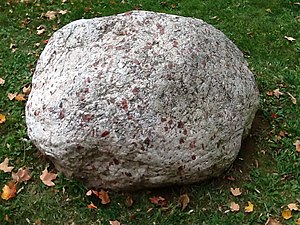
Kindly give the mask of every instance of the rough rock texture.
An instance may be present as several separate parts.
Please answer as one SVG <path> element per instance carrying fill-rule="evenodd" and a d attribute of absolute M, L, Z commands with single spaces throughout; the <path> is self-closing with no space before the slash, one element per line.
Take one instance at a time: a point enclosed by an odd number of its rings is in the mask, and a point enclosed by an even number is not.
<path fill-rule="evenodd" d="M 204 179 L 220 175 L 235 159 L 240 149 L 242 138 L 247 135 L 258 106 L 259 96 L 253 75 L 248 68 L 241 52 L 224 34 L 201 20 L 171 15 L 140 11 L 135 11 L 115 16 L 75 21 L 58 30 L 49 41 L 38 62 L 32 83 L 33 87 L 26 108 L 26 119 L 29 137 L 38 148 L 50 158 L 65 175 L 83 180 L 87 186 L 119 190 L 198 182 Z"/>

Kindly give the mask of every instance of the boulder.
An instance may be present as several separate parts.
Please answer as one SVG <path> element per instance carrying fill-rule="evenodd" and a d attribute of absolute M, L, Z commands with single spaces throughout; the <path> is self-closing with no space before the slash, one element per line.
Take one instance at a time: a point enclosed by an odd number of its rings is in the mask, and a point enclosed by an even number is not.
<path fill-rule="evenodd" d="M 248 133 L 259 103 L 259 95 L 253 74 L 248 68 L 241 51 L 220 31 L 199 19 L 144 11 L 134 11 L 107 17 L 74 21 L 55 32 L 47 44 L 38 61 L 32 81 L 32 89 L 26 107 L 26 120 L 29 137 L 38 149 L 52 160 L 55 166 L 68 177 L 79 179 L 88 187 L 118 190 L 132 190 L 178 184 L 187 184 L 218 176 L 232 164 L 240 149 L 242 140 Z"/>

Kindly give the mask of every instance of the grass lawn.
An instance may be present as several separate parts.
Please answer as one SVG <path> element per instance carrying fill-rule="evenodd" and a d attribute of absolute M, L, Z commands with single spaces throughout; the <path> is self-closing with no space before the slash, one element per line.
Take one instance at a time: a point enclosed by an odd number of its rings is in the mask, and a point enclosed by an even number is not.
<path fill-rule="evenodd" d="M 292 0 L 271 0 L 267 1 L 255 0 L 167 0 L 163 1 L 137 0 L 18 0 L 0 0 L 0 79 L 0 114 L 5 116 L 6 120 L 0 119 L 0 163 L 8 156 L 10 165 L 14 166 L 14 172 L 24 166 L 28 167 L 32 178 L 28 181 L 17 185 L 17 195 L 9 200 L 0 199 L 0 224 L 14 224 L 18 225 L 33 224 L 108 224 L 115 219 L 122 224 L 160 224 L 164 225 L 193 224 L 221 225 L 226 224 L 265 224 L 269 218 L 275 219 L 267 224 L 300 224 L 300 212 L 293 210 L 289 219 L 288 204 L 293 203 L 300 205 L 300 147 L 293 144 L 300 139 L 300 113 L 299 106 L 300 84 L 300 3 Z M 106 16 L 132 10 L 139 9 L 169 13 L 200 18 L 220 29 L 244 52 L 250 67 L 255 74 L 260 91 L 261 103 L 250 137 L 243 144 L 240 155 L 232 167 L 220 178 L 193 185 L 141 191 L 137 193 L 116 193 L 108 191 L 112 203 L 103 206 L 100 200 L 86 195 L 87 190 L 78 182 L 67 179 L 59 173 L 53 187 L 44 186 L 39 177 L 44 168 L 54 169 L 48 160 L 40 156 L 36 149 L 29 141 L 26 132 L 24 113 L 25 101 L 7 98 L 9 93 L 22 93 L 22 89 L 30 85 L 36 62 L 48 39 L 55 30 L 76 19 Z M 12 179 L 11 174 L 0 171 L 0 190 Z M 154 196 L 161 196 L 169 202 L 166 206 L 155 205 L 148 199 Z M 184 211 L 178 204 L 178 199 L 183 194 L 188 194 L 190 202 Z M 239 204 L 240 210 L 234 213 L 230 210 L 231 202 Z M 242 194 L 234 197 L 229 188 L 240 188 Z M 254 205 L 253 212 L 244 212 L 249 201 Z M 57 11 L 56 18 L 49 18 L 48 11 Z M 99 208 L 91 210 L 86 206 L 92 202 Z M 132 199 L 134 204 L 128 204 L 128 199 Z M 41 33 L 37 34 L 38 26 Z"/>

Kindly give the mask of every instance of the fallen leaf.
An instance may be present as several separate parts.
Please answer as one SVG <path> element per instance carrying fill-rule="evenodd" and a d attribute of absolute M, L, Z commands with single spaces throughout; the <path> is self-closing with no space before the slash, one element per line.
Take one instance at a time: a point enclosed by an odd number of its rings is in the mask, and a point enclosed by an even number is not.
<path fill-rule="evenodd" d="M 293 104 L 297 104 L 297 99 L 292 95 L 288 92 L 287 93 L 290 97 L 291 100 Z"/>
<path fill-rule="evenodd" d="M 25 85 L 22 90 L 25 95 L 29 95 L 31 91 L 31 86 L 26 87 Z"/>
<path fill-rule="evenodd" d="M 8 96 L 9 100 L 13 100 L 17 95 L 19 93 L 15 92 L 17 93 L 8 93 L 7 98 Z"/>
<path fill-rule="evenodd" d="M 42 25 L 41 25 L 37 27 L 37 34 L 40 35 L 44 33 L 45 33 L 46 29 L 46 26 Z"/>
<path fill-rule="evenodd" d="M 248 202 L 248 206 L 245 207 L 245 212 L 249 213 L 252 212 L 253 212 L 254 206 L 249 200 Z"/>
<path fill-rule="evenodd" d="M 230 210 L 233 212 L 237 212 L 241 209 L 240 208 L 239 204 L 235 203 L 236 202 L 231 202 L 230 205 Z"/>
<path fill-rule="evenodd" d="M 97 206 L 92 203 L 94 202 L 91 202 L 87 207 L 90 209 L 97 209 Z"/>
<path fill-rule="evenodd" d="M 63 15 L 69 12 L 67 11 L 69 10 L 59 10 L 58 13 L 62 15 Z"/>
<path fill-rule="evenodd" d="M 17 45 L 13 43 L 11 43 L 10 46 L 10 48 L 13 54 L 17 49 Z"/>
<path fill-rule="evenodd" d="M 272 10 L 269 8 L 268 7 L 265 11 L 269 13 L 272 13 Z"/>
<path fill-rule="evenodd" d="M 296 146 L 296 151 L 299 152 L 300 152 L 300 140 L 295 140 L 297 141 L 293 144 Z"/>
<path fill-rule="evenodd" d="M 190 201 L 189 196 L 186 194 L 182 194 L 179 198 L 179 202 L 182 207 L 182 211 L 183 210 L 186 208 Z"/>
<path fill-rule="evenodd" d="M 284 38 L 290 42 L 292 42 L 296 40 L 295 38 L 288 36 L 284 36 Z"/>
<path fill-rule="evenodd" d="M 156 204 L 154 205 L 165 206 L 167 205 L 167 203 L 166 199 L 160 196 L 156 197 L 156 196 L 150 198 L 151 203 Z"/>
<path fill-rule="evenodd" d="M 8 166 L 9 162 L 9 160 L 10 159 L 6 158 L 4 160 L 0 165 L 0 170 L 4 171 L 5 172 L 11 172 L 12 171 L 14 167 L 10 166 Z"/>
<path fill-rule="evenodd" d="M 5 222 L 6 220 L 9 224 L 13 224 L 13 222 L 11 218 L 6 214 L 5 217 Z"/>
<path fill-rule="evenodd" d="M 1 198 L 5 200 L 8 200 L 14 197 L 15 197 L 16 190 L 16 186 L 14 182 L 9 182 L 8 185 L 5 185 L 2 190 L 3 191 L 1 195 Z"/>
<path fill-rule="evenodd" d="M 118 221 L 117 220 L 113 221 L 109 221 L 110 225 L 118 225 L 122 224 Z"/>
<path fill-rule="evenodd" d="M 131 207 L 132 206 L 134 202 L 132 198 L 133 197 L 127 196 L 126 201 L 125 199 L 125 203 L 127 207 Z"/>
<path fill-rule="evenodd" d="M 57 12 L 55 11 L 47 11 L 44 16 L 49 20 L 54 20 L 56 17 Z"/>
<path fill-rule="evenodd" d="M 282 217 L 286 220 L 290 219 L 291 217 L 292 219 L 292 214 L 290 209 L 286 209 L 282 211 Z"/>
<path fill-rule="evenodd" d="M 4 123 L 6 120 L 6 119 L 5 115 L 1 114 L 0 115 L 0 124 Z"/>
<path fill-rule="evenodd" d="M 299 211 L 299 209 L 296 203 L 290 203 L 289 205 L 288 203 L 288 207 L 290 210 Z"/>
<path fill-rule="evenodd" d="M 296 5 L 300 5 L 300 2 L 295 2 L 292 4 Z"/>
<path fill-rule="evenodd" d="M 42 175 L 40 177 L 41 180 L 45 185 L 50 186 L 56 186 L 54 185 L 56 184 L 51 181 L 54 180 L 57 178 L 57 174 L 49 172 L 48 171 L 46 167 L 44 171 L 42 171 Z"/>
<path fill-rule="evenodd" d="M 110 203 L 110 199 L 108 193 L 106 191 L 102 190 L 99 192 L 98 192 L 100 200 L 101 198 L 101 202 L 102 204 L 106 204 Z"/>
<path fill-rule="evenodd" d="M 297 224 L 300 225 L 300 218 L 297 219 Z"/>
<path fill-rule="evenodd" d="M 42 223 L 41 219 L 37 219 L 36 221 L 35 219 L 34 225 L 42 225 Z"/>
<path fill-rule="evenodd" d="M 20 101 L 26 101 L 26 99 L 24 94 L 17 94 L 17 97 L 16 95 L 15 100 Z"/>
<path fill-rule="evenodd" d="M 17 173 L 12 172 L 12 177 L 14 182 L 17 183 L 21 183 L 25 181 L 27 181 L 32 178 L 31 177 L 29 174 L 29 169 L 27 168 L 20 168 Z"/>
<path fill-rule="evenodd" d="M 278 90 L 280 89 L 277 89 L 273 90 L 274 95 L 278 98 L 281 97 L 279 96 L 284 94 Z"/>
<path fill-rule="evenodd" d="M 273 91 L 267 91 L 266 94 L 268 96 L 273 96 Z"/>
<path fill-rule="evenodd" d="M 276 220 L 272 218 L 269 218 L 265 224 L 266 225 L 281 225 L 281 223 Z"/>
<path fill-rule="evenodd" d="M 6 82 L 5 81 L 4 79 L 0 77 L 0 85 L 2 85 Z"/>
<path fill-rule="evenodd" d="M 242 194 L 242 193 L 239 188 L 230 188 L 230 190 L 233 195 L 234 196 L 238 196 Z"/>

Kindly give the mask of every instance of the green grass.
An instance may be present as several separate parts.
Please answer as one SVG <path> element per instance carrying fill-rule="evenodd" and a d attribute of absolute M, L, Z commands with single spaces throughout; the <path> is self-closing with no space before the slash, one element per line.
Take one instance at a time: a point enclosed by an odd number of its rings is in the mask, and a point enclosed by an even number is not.
<path fill-rule="evenodd" d="M 299 100 L 300 86 L 300 18 L 300 6 L 288 0 L 271 0 L 267 1 L 255 0 L 168 0 L 164 1 L 126 0 L 124 4 L 119 1 L 68 0 L 63 4 L 61 0 L 16 0 L 0 0 L 0 77 L 5 79 L 5 84 L 0 87 L 0 113 L 4 114 L 7 120 L 0 127 L 0 163 L 6 157 L 10 157 L 10 162 L 16 170 L 24 165 L 31 170 L 32 180 L 17 186 L 20 191 L 13 199 L 8 201 L 0 200 L 0 224 L 11 224 L 7 217 L 16 224 L 99 224 L 109 224 L 109 220 L 117 220 L 124 224 L 247 224 L 265 224 L 269 217 L 276 218 L 284 224 L 296 224 L 296 220 L 300 217 L 300 213 L 294 212 L 292 219 L 284 220 L 280 214 L 288 203 L 300 203 L 300 156 L 293 144 L 300 136 L 300 116 L 299 104 L 293 105 L 287 91 Z M 251 136 L 242 147 L 240 155 L 232 167 L 220 178 L 193 185 L 141 191 L 137 193 L 119 193 L 109 192 L 111 200 L 110 205 L 101 205 L 100 201 L 86 196 L 86 190 L 80 183 L 67 179 L 60 174 L 55 187 L 46 187 L 38 178 L 45 166 L 52 166 L 49 161 L 40 156 L 27 138 L 24 114 L 24 102 L 10 101 L 7 97 L 7 93 L 22 92 L 22 86 L 31 82 L 36 62 L 44 46 L 44 42 L 53 32 L 53 26 L 61 27 L 76 19 L 110 15 L 131 10 L 137 8 L 200 18 L 208 22 L 224 32 L 245 54 L 250 67 L 255 74 L 261 95 L 260 109 Z M 67 14 L 58 16 L 55 20 L 48 21 L 42 14 L 50 10 L 68 10 Z M 183 212 L 176 202 L 182 193 L 187 193 L 192 201 Z M 153 196 L 164 196 L 168 201 L 168 207 L 154 206 L 148 199 Z M 1 188 L 11 179 L 10 174 L 0 172 L 0 182 Z M 240 204 L 241 209 L 239 213 L 227 212 L 232 201 Z M 278 88 L 285 94 L 278 99 L 265 93 Z M 243 193 L 240 197 L 234 197 L 230 192 L 230 187 L 240 187 Z M 244 208 L 249 200 L 254 204 L 254 212 L 245 214 Z M 36 35 L 36 28 L 40 25 L 46 25 L 47 31 L 41 35 Z M 129 195 L 135 200 L 131 207 L 126 206 L 125 200 Z M 98 206 L 98 210 L 91 210 L 86 207 L 92 201 Z M 276 138 L 281 130 L 289 133 L 280 139 Z M 283 37 L 291 36 L 297 39 L 291 43 Z M 14 53 L 10 48 L 11 43 L 18 47 Z M 234 181 L 227 180 L 226 175 L 235 177 Z M 40 43 L 40 47 L 35 47 L 35 43 Z"/>

